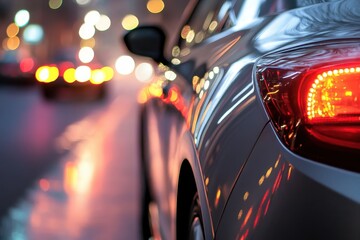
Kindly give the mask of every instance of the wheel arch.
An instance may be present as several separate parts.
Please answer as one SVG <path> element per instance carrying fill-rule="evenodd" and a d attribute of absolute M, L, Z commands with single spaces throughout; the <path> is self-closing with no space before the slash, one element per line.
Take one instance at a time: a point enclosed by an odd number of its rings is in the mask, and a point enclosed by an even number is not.
<path fill-rule="evenodd" d="M 201 177 L 197 178 L 194 172 L 194 170 L 189 160 L 186 159 L 182 162 L 179 174 L 178 189 L 177 195 L 176 218 L 176 239 L 186 239 L 187 229 L 188 218 L 191 207 L 193 202 L 193 197 L 197 192 L 201 203 L 201 207 L 203 226 L 204 227 L 205 239 L 214 238 L 214 232 L 209 210 L 206 193 L 205 189 L 201 183 L 203 182 Z"/>
<path fill-rule="evenodd" d="M 194 195 L 197 191 L 196 183 L 194 175 L 190 164 L 188 160 L 184 160 L 181 166 L 179 177 L 178 188 L 176 213 L 176 239 L 186 239 L 187 227 L 185 223 L 187 223 L 188 215 Z"/>

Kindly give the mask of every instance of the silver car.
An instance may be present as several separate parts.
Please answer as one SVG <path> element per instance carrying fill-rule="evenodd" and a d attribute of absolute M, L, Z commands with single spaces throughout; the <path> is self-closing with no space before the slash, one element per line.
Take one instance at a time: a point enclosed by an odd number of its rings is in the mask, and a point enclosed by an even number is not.
<path fill-rule="evenodd" d="M 194 2 L 184 13 L 184 21 L 179 31 L 167 32 L 157 26 L 142 26 L 127 33 L 123 38 L 130 52 L 138 55 L 150 57 L 158 63 L 161 70 L 154 80 L 140 92 L 142 162 L 144 182 L 143 215 L 143 238 L 169 239 L 360 239 L 360 2 L 356 0 L 335 1 L 315 0 L 209 0 Z"/>

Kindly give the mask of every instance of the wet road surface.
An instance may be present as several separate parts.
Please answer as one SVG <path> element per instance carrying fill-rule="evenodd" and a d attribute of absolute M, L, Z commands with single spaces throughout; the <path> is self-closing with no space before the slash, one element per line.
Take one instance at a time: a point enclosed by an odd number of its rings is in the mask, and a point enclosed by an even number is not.
<path fill-rule="evenodd" d="M 26 240 L 31 239 L 139 239 L 139 199 L 140 195 L 139 166 L 139 151 L 137 142 L 138 108 L 136 93 L 141 84 L 125 80 L 111 81 L 108 98 L 102 101 L 72 101 L 50 102 L 44 101 L 36 87 L 22 88 L 0 87 L 0 213 L 2 217 L 0 221 L 0 239 Z"/>

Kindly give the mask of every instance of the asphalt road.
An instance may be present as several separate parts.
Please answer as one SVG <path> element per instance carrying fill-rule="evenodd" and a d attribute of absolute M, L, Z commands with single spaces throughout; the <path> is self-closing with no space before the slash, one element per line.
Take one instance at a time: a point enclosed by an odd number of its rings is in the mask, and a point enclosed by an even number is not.
<path fill-rule="evenodd" d="M 139 169 L 139 151 L 137 142 L 138 108 L 136 93 L 141 85 L 131 80 L 116 79 L 111 82 L 107 98 L 102 101 L 83 101 L 79 99 L 69 99 L 61 101 L 49 102 L 42 98 L 38 87 L 0 86 L 0 239 L 139 239 L 139 200 L 140 192 Z"/>

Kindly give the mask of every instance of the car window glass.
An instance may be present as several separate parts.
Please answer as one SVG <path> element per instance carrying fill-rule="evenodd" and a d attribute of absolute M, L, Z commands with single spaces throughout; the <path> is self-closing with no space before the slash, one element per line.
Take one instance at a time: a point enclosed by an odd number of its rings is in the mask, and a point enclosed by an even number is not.
<path fill-rule="evenodd" d="M 180 54 L 180 49 L 186 52 L 186 48 L 193 46 L 200 43 L 209 37 L 216 33 L 232 26 L 232 21 L 229 21 L 230 17 L 229 13 L 231 10 L 232 5 L 231 0 L 222 0 L 220 1 L 214 0 L 210 1 L 200 1 L 196 9 L 193 13 L 188 21 L 183 26 L 181 30 L 179 39 L 178 46 L 173 49 L 173 57 L 178 57 Z"/>
<path fill-rule="evenodd" d="M 295 8 L 297 4 L 296 5 L 297 0 L 240 0 L 234 1 L 234 5 L 233 7 L 234 13 L 237 17 L 237 22 L 242 24 L 251 22 L 258 17 L 262 17 L 267 15 L 274 14 L 290 9 Z"/>

